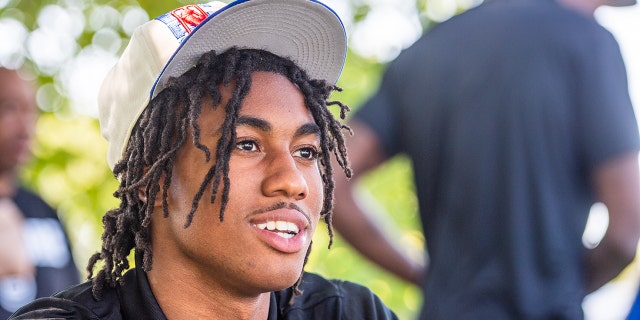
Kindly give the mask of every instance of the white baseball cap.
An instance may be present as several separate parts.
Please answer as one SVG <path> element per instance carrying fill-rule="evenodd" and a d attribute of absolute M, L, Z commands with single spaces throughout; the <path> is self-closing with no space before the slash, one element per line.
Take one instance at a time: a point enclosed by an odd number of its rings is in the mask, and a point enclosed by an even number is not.
<path fill-rule="evenodd" d="M 277 55 L 290 58 L 314 79 L 321 79 L 336 84 L 345 62 L 347 49 L 346 35 L 343 24 L 337 14 L 327 6 L 315 0 L 239 0 L 228 4 L 216 1 L 205 4 L 187 5 L 165 14 L 138 27 L 132 35 L 130 41 L 119 60 L 105 77 L 98 96 L 99 118 L 102 134 L 108 142 L 107 160 L 111 170 L 123 156 L 131 133 L 139 117 L 148 104 L 165 86 L 169 77 L 178 77 L 194 66 L 201 55 L 212 50 L 220 53 L 232 47 L 266 50 Z"/>

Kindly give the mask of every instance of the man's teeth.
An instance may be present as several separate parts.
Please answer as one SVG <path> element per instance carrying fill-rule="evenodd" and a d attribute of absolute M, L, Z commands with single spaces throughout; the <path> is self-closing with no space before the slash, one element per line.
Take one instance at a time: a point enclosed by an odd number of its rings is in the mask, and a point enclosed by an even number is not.
<path fill-rule="evenodd" d="M 298 233 L 299 233 L 299 229 L 297 225 L 291 222 L 283 221 L 269 221 L 265 223 L 254 224 L 256 227 L 265 230 L 271 231 L 275 231 L 280 236 L 286 238 L 291 238 Z"/>

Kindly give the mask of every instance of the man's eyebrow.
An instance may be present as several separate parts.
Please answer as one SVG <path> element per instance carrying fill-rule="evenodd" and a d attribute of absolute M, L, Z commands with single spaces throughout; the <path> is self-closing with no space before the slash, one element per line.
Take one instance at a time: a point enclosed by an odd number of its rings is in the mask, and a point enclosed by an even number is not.
<path fill-rule="evenodd" d="M 306 123 L 296 130 L 295 135 L 296 136 L 300 136 L 312 134 L 319 136 L 321 135 L 321 131 L 319 126 L 315 123 Z"/>
<path fill-rule="evenodd" d="M 266 121 L 262 119 L 248 116 L 240 116 L 236 121 L 236 126 L 246 125 L 252 127 L 253 127 L 266 132 L 270 132 L 272 129 L 271 125 Z"/>
<path fill-rule="evenodd" d="M 267 132 L 272 131 L 272 127 L 270 123 L 262 119 L 254 117 L 248 116 L 240 116 L 236 121 L 236 126 L 240 126 L 244 125 L 256 128 L 262 131 Z M 303 125 L 297 129 L 294 135 L 299 136 L 314 134 L 320 136 L 321 132 L 320 128 L 317 124 L 312 122 L 313 123 L 307 123 Z"/>

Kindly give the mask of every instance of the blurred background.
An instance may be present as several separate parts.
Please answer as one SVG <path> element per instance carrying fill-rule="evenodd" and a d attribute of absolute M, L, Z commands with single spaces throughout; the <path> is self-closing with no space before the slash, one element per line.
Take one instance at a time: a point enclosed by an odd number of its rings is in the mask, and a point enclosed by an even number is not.
<path fill-rule="evenodd" d="M 181 0 L 164 1 L 140 0 L 0 0 L 0 65 L 11 68 L 24 67 L 38 83 L 37 101 L 42 115 L 38 121 L 34 157 L 21 176 L 23 182 L 56 208 L 70 235 L 78 267 L 83 271 L 90 255 L 99 249 L 102 230 L 101 215 L 118 204 L 112 196 L 117 184 L 106 163 L 106 143 L 100 134 L 96 116 L 97 112 L 96 97 L 102 79 L 124 48 L 135 27 L 176 7 L 197 2 Z M 325 0 L 341 16 L 347 30 L 350 48 L 344 72 L 338 84 L 345 90 L 334 97 L 356 109 L 376 89 L 385 65 L 430 27 L 478 4 L 480 0 Z M 337 236 L 331 249 L 327 251 L 328 237 L 321 227 L 314 238 L 314 248 L 307 269 L 330 278 L 341 278 L 368 286 L 403 319 L 414 319 L 423 301 L 418 289 L 384 272 L 366 261 L 350 248 Z M 411 164 L 406 158 L 398 157 L 364 179 L 361 192 L 371 195 L 370 205 L 377 206 L 392 214 L 377 217 L 390 226 L 389 231 L 411 256 L 421 260 L 424 241 L 418 222 L 417 204 L 411 179 Z M 628 67 L 632 97 L 636 106 L 640 105 L 640 7 L 636 6 L 624 9 L 602 8 L 596 14 L 597 19 L 618 38 Z M 638 269 L 635 263 L 618 279 L 587 298 L 584 305 L 587 319 L 622 319 L 635 294 L 638 281 Z M 585 243 L 596 243 L 607 223 L 606 214 L 595 213 L 585 234 Z"/>

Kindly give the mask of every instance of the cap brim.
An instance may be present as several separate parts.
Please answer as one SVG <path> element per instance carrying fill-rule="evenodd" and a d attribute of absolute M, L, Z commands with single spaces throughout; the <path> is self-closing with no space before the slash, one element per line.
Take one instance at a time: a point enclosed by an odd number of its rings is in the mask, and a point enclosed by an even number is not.
<path fill-rule="evenodd" d="M 347 43 L 344 27 L 336 13 L 323 4 L 312 0 L 245 0 L 232 3 L 212 14 L 188 35 L 167 63 L 157 79 L 151 91 L 151 99 L 164 89 L 164 85 L 169 78 L 179 76 L 194 66 L 201 55 L 212 50 L 222 52 L 232 47 L 255 49 L 262 49 L 283 57 L 290 58 L 306 71 L 311 78 L 324 80 L 335 85 L 340 75 L 346 58 Z"/>

